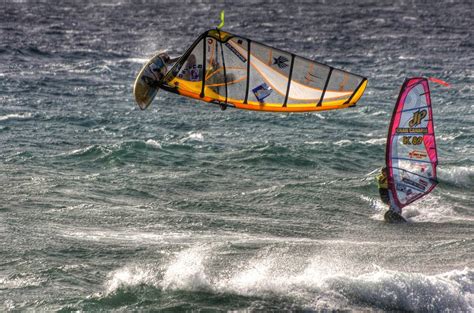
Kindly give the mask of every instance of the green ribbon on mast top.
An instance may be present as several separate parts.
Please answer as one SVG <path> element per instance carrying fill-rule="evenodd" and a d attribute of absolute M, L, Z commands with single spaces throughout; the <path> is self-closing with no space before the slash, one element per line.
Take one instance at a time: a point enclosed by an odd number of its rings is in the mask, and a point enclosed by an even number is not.
<path fill-rule="evenodd" d="M 224 14 L 224 10 L 222 10 L 220 14 L 221 23 L 220 23 L 218 27 L 217 25 L 217 29 L 221 29 L 224 25 L 224 19 L 225 15 Z"/>

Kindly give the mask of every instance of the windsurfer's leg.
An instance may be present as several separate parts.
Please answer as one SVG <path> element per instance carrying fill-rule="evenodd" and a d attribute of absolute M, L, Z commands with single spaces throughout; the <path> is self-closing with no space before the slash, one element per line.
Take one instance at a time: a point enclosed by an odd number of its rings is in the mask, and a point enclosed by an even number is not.
<path fill-rule="evenodd" d="M 381 200 L 383 203 L 388 205 L 390 204 L 389 195 L 388 189 L 383 188 L 379 188 L 379 192 Z"/>

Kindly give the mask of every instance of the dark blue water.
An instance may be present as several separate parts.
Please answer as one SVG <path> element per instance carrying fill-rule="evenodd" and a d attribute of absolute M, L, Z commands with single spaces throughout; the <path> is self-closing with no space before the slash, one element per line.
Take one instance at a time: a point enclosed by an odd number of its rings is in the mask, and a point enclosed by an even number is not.
<path fill-rule="evenodd" d="M 0 244 L 0 310 L 76 311 L 183 310 L 223 311 L 318 310 L 472 311 L 474 307 L 474 99 L 472 2 L 376 1 L 354 2 L 262 2 L 236 3 L 192 2 L 75 2 L 3 1 L 0 13 Z M 272 114 L 228 109 L 223 112 L 216 106 L 160 92 L 149 110 L 141 111 L 133 104 L 132 83 L 143 63 L 159 49 L 179 56 L 201 32 L 216 26 L 221 9 L 226 9 L 226 30 L 368 77 L 369 85 L 357 107 L 337 111 L 297 114 Z M 382 222 L 384 207 L 379 199 L 373 173 L 384 163 L 385 138 L 393 106 L 406 76 L 434 76 L 450 82 L 452 89 L 431 84 L 439 162 L 439 184 L 432 194 L 405 209 L 408 225 L 389 225 Z"/>

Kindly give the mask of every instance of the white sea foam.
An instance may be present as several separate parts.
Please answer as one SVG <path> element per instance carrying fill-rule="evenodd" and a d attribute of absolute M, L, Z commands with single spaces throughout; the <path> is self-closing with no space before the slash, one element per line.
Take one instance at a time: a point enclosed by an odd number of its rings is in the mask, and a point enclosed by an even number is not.
<path fill-rule="evenodd" d="M 268 277 L 273 275 L 272 269 L 276 260 L 273 258 L 267 258 L 265 259 L 254 259 L 244 268 L 238 271 L 228 279 L 221 280 L 216 283 L 215 288 L 220 291 L 250 296 L 256 293 L 261 294 L 269 293 L 278 289 L 281 283 L 278 276 L 276 276 L 269 280 Z"/>
<path fill-rule="evenodd" d="M 385 144 L 387 139 L 385 138 L 373 138 L 365 141 L 361 141 L 359 142 L 363 144 L 374 145 L 381 145 Z"/>
<path fill-rule="evenodd" d="M 145 64 L 149 59 L 150 58 L 148 58 L 128 58 L 125 60 L 133 63 Z"/>
<path fill-rule="evenodd" d="M 417 222 L 425 222 L 442 223 L 458 221 L 474 220 L 474 219 L 456 212 L 451 204 L 447 203 L 438 195 L 429 194 L 425 197 L 412 203 L 403 209 L 403 216 L 410 221 Z"/>
<path fill-rule="evenodd" d="M 371 218 L 377 220 L 383 220 L 383 215 L 387 208 L 387 205 L 383 203 L 380 199 L 370 197 L 363 195 L 358 196 L 364 201 L 368 202 L 369 208 L 370 208 L 376 212 Z"/>
<path fill-rule="evenodd" d="M 8 278 L 9 277 L 0 278 L 0 289 L 12 289 L 32 287 L 36 287 L 41 286 L 44 282 L 45 284 L 45 279 L 38 277 L 30 275 L 19 275 L 19 276 Z"/>
<path fill-rule="evenodd" d="M 157 244 L 162 245 L 171 244 L 171 245 L 196 242 L 206 242 L 216 244 L 220 244 L 229 242 L 250 244 L 249 243 L 263 244 L 266 243 L 308 243 L 335 246 L 371 245 L 378 244 L 377 242 L 354 240 L 313 239 L 309 238 L 273 236 L 251 235 L 238 232 L 204 232 L 196 233 L 169 231 L 166 230 L 167 224 L 153 224 L 157 227 L 163 228 L 159 233 L 154 231 L 146 232 L 136 229 L 134 230 L 129 227 L 125 229 L 113 229 L 86 227 L 68 227 L 63 229 L 60 227 L 54 229 L 57 235 L 67 238 L 72 238 L 76 240 L 88 241 L 119 244 L 131 244 L 135 247 L 138 245 L 149 247 Z M 83 210 L 91 211 L 92 210 L 101 211 L 102 209 L 89 204 L 85 204 L 59 209 L 64 211 Z M 248 220 L 257 221 L 264 223 L 268 223 L 271 219 L 252 217 Z M 220 216 L 223 220 L 232 221 L 242 220 L 241 218 Z M 55 212 L 52 209 L 48 212 Z"/>
<path fill-rule="evenodd" d="M 335 145 L 340 146 L 347 146 L 351 144 L 352 142 L 353 141 L 346 139 L 342 139 L 344 140 L 340 140 L 336 142 L 334 142 Z"/>
<path fill-rule="evenodd" d="M 292 298 L 302 306 L 312 309 L 344 309 L 350 307 L 355 303 L 364 303 L 373 308 L 392 310 L 425 311 L 469 311 L 474 309 L 474 271 L 468 268 L 434 275 L 428 275 L 420 273 L 410 273 L 388 270 L 377 267 L 364 273 L 355 273 L 355 264 L 347 264 L 343 260 L 326 258 L 322 255 L 302 257 L 290 256 L 280 252 L 270 251 L 256 256 L 247 261 L 234 260 L 219 272 L 211 271 L 212 265 L 208 260 L 214 255 L 210 246 L 197 246 L 182 251 L 159 269 L 148 266 L 128 266 L 113 272 L 106 283 L 106 293 L 143 284 L 166 290 L 202 291 L 218 293 L 227 293 L 253 297 L 281 297 Z"/>
<path fill-rule="evenodd" d="M 253 190 L 247 192 L 243 192 L 241 193 L 242 195 L 253 194 L 270 193 L 271 193 L 277 190 L 282 188 L 282 186 L 280 185 L 276 185 L 268 187 L 265 188 L 261 188 Z"/>
<path fill-rule="evenodd" d="M 0 116 L 0 121 L 8 120 L 13 119 L 27 119 L 32 117 L 32 114 L 28 112 L 26 113 L 21 113 L 9 114 L 2 116 Z"/>
<path fill-rule="evenodd" d="M 152 139 L 148 139 L 145 143 L 148 145 L 161 149 L 162 148 L 161 144 L 157 141 Z"/>
<path fill-rule="evenodd" d="M 180 140 L 180 142 L 185 142 L 190 140 L 197 141 L 204 141 L 204 137 L 202 133 L 198 132 L 188 132 L 188 136 Z"/>
<path fill-rule="evenodd" d="M 158 234 L 153 232 L 147 232 L 133 231 L 129 229 L 119 230 L 114 230 L 90 228 L 74 228 L 76 229 L 59 230 L 59 234 L 67 238 L 74 238 L 86 241 L 90 241 L 128 244 L 133 243 L 134 245 L 139 244 L 149 246 L 158 243 L 162 244 L 171 243 L 179 243 L 192 240 L 192 236 L 187 233 L 178 233 L 162 231 Z M 199 237 L 202 239 L 208 239 L 212 238 L 210 234 L 209 236 Z M 87 209 L 91 211 L 91 208 Z"/>
<path fill-rule="evenodd" d="M 402 20 L 403 19 L 405 21 L 417 21 L 418 19 L 417 17 L 411 16 L 403 16 Z"/>
<path fill-rule="evenodd" d="M 406 273 L 379 269 L 379 270 L 357 276 L 341 275 L 330 278 L 325 281 L 327 288 L 339 292 L 347 298 L 360 302 L 367 303 L 376 307 L 391 310 L 416 311 L 469 311 L 474 309 L 474 300 L 472 287 L 474 283 L 474 271 L 466 269 L 462 271 L 457 270 L 437 275 L 426 275 L 418 273 Z"/>
<path fill-rule="evenodd" d="M 209 288 L 210 282 L 205 272 L 206 269 L 205 264 L 206 258 L 210 250 L 204 246 L 199 246 L 182 251 L 169 263 L 164 273 L 161 285 L 163 289 L 182 290 L 201 290 Z"/>
<path fill-rule="evenodd" d="M 94 145 L 91 145 L 86 147 L 77 149 L 67 152 L 59 154 L 60 155 L 74 155 L 81 154 L 87 152 L 95 147 Z"/>
<path fill-rule="evenodd" d="M 441 180 L 447 181 L 463 187 L 470 186 L 474 185 L 474 166 L 446 166 L 448 167 L 438 166 L 438 178 Z"/>
<path fill-rule="evenodd" d="M 383 115 L 387 115 L 387 112 L 383 111 L 379 110 L 381 111 L 376 111 L 370 114 L 370 115 L 375 116 Z"/>
<path fill-rule="evenodd" d="M 445 134 L 437 135 L 436 138 L 437 141 L 452 141 L 463 134 L 463 132 L 459 132 L 458 134 Z"/>
<path fill-rule="evenodd" d="M 158 286 L 158 281 L 156 277 L 156 273 L 157 271 L 150 266 L 138 265 L 130 265 L 119 269 L 113 272 L 108 275 L 108 279 L 105 284 L 105 294 L 110 294 L 116 291 L 121 288 L 125 288 L 137 286 L 143 284 L 151 286 Z"/>
<path fill-rule="evenodd" d="M 4 304 L 5 309 L 8 311 L 12 311 L 16 308 L 15 303 L 12 299 L 9 299 L 5 300 L 3 304 Z"/>
<path fill-rule="evenodd" d="M 202 133 L 190 133 L 189 136 L 189 138 L 194 140 L 203 141 L 204 137 L 203 137 Z"/>
<path fill-rule="evenodd" d="M 410 222 L 424 222 L 443 223 L 457 221 L 473 220 L 472 218 L 462 215 L 453 210 L 452 206 L 444 202 L 440 196 L 431 194 L 419 200 L 412 203 L 403 209 L 402 215 Z M 370 208 L 371 208 L 376 212 L 370 217 L 375 220 L 383 220 L 383 214 L 389 207 L 379 199 L 361 195 L 360 198 L 368 203 Z"/>

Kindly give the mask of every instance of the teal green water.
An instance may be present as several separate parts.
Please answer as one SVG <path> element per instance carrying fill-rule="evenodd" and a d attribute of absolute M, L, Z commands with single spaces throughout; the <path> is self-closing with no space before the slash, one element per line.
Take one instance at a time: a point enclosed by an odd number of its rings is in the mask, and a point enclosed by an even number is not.
<path fill-rule="evenodd" d="M 412 311 L 471 311 L 474 307 L 474 151 L 472 22 L 470 2 L 426 4 L 422 2 L 307 3 L 255 2 L 234 6 L 202 2 L 172 5 L 158 2 L 146 6 L 111 1 L 100 5 L 95 3 L 53 5 L 34 2 L 6 2 L 0 16 L 2 40 L 0 44 L 0 146 L 0 245 L 0 310 L 75 311 L 234 311 L 319 311 L 323 310 Z M 161 92 L 148 111 L 140 111 L 133 102 L 132 87 L 134 77 L 148 57 L 158 50 L 166 49 L 177 56 L 203 31 L 214 26 L 222 8 L 226 9 L 226 30 L 368 77 L 370 85 L 357 107 L 344 110 L 301 114 L 273 114 L 228 109 L 223 112 L 216 106 Z M 383 211 L 373 175 L 384 161 L 385 139 L 392 109 L 404 78 L 418 75 L 439 77 L 451 83 L 452 89 L 431 85 L 439 163 L 439 184 L 432 194 L 409 206 L 403 211 L 410 223 L 390 226 L 382 222 Z"/>

